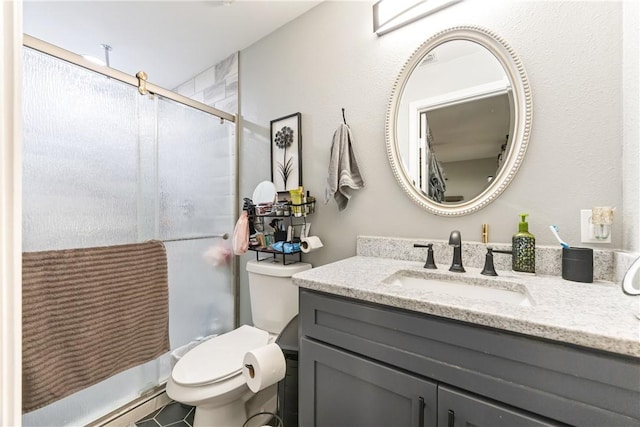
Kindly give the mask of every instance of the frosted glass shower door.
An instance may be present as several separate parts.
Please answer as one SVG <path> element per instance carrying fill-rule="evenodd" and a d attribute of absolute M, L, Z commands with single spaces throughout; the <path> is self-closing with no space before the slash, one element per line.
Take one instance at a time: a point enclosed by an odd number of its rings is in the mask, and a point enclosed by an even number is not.
<path fill-rule="evenodd" d="M 203 262 L 203 254 L 209 248 L 220 245 L 229 247 L 229 241 L 213 236 L 225 233 L 231 234 L 234 225 L 233 210 L 235 198 L 235 136 L 233 123 L 221 122 L 208 114 L 160 97 L 158 101 L 158 138 L 159 216 L 158 235 L 161 240 L 178 240 L 165 243 L 169 255 L 170 311 L 170 329 L 172 348 L 188 343 L 194 337 L 229 331 L 233 328 L 233 313 L 234 303 L 231 264 L 215 266 Z"/>
<path fill-rule="evenodd" d="M 122 244 L 155 239 L 166 240 L 169 273 L 170 339 L 172 349 L 201 336 L 225 332 L 233 327 L 233 304 L 232 271 L 230 265 L 211 266 L 202 257 L 211 246 L 229 243 L 213 235 L 232 232 L 235 176 L 234 126 L 213 116 L 163 98 L 139 95 L 134 87 L 25 47 L 24 54 L 23 218 L 23 251 L 38 251 Z M 169 353 L 158 359 L 117 374 L 106 380 L 22 416 L 24 426 L 58 426 L 87 424 L 140 396 L 144 392 L 166 380 L 170 373 Z"/>
<path fill-rule="evenodd" d="M 136 91 L 127 85 L 30 49 L 24 49 L 23 205 L 23 251 L 36 251 L 116 244 L 137 241 L 137 229 L 138 111 Z"/>
<path fill-rule="evenodd" d="M 140 96 L 133 87 L 25 47 L 23 57 L 24 61 L 23 116 L 23 248 L 25 252 L 114 245 L 139 241 L 139 180 L 140 116 L 153 115 L 154 103 Z M 23 415 L 23 426 L 56 426 L 85 424 L 137 397 L 141 391 L 158 382 L 161 369 L 159 361 L 152 361 L 118 374 L 106 380 Z"/>

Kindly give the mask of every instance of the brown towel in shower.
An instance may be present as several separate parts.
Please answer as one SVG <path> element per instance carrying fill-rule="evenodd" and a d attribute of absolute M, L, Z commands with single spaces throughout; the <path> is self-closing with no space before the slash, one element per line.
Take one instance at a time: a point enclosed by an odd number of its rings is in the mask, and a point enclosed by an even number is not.
<path fill-rule="evenodd" d="M 152 360 L 169 350 L 168 321 L 168 289 L 166 251 L 162 242 L 152 241 L 144 243 L 92 248 L 23 253 L 23 413 L 34 410 L 105 379 L 117 373 Z"/>

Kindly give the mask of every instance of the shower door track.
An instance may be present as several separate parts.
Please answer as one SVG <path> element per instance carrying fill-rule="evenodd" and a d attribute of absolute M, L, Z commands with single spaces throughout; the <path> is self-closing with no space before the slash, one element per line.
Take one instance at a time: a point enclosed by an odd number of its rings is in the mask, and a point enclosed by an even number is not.
<path fill-rule="evenodd" d="M 79 55 L 24 33 L 23 38 L 23 45 L 30 48 L 95 72 L 136 87 L 139 87 L 139 78 L 109 67 L 96 64 Z M 159 95 L 184 105 L 195 108 L 202 111 L 233 123 L 236 123 L 236 116 L 209 106 L 205 104 L 186 97 L 148 82 L 145 82 L 146 86 L 146 90 L 150 93 Z"/>

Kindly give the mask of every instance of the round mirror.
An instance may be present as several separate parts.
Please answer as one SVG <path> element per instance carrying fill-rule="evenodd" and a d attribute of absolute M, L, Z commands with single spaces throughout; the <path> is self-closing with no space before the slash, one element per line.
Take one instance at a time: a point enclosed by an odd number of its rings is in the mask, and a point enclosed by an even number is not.
<path fill-rule="evenodd" d="M 488 30 L 478 27 L 456 27 L 439 33 L 429 39 L 418 48 L 404 66 L 394 86 L 387 114 L 386 127 L 387 150 L 391 166 L 398 182 L 412 200 L 434 214 L 449 216 L 465 215 L 481 209 L 498 197 L 514 177 L 524 157 L 531 129 L 532 107 L 531 93 L 524 68 L 512 48 L 502 39 Z"/>

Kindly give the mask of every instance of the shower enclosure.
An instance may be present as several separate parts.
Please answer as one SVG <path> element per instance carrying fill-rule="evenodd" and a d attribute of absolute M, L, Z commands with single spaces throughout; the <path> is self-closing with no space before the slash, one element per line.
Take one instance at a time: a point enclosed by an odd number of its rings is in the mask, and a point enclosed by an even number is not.
<path fill-rule="evenodd" d="M 158 95 L 141 95 L 135 86 L 69 62 L 75 55 L 67 53 L 64 60 L 46 53 L 52 46 L 26 36 L 24 52 L 23 223 L 23 248 L 26 252 L 124 244 L 155 239 L 165 241 L 168 259 L 170 338 L 172 348 L 176 348 L 198 337 L 228 331 L 234 327 L 235 293 L 234 267 L 229 262 L 214 267 L 202 258 L 209 247 L 229 243 L 220 237 L 232 231 L 236 214 L 236 139 L 235 116 L 222 113 L 224 120 L 209 112 Z M 78 425 L 90 422 L 133 400 L 166 380 L 170 373 L 169 354 L 132 369 L 22 416 L 24 426 Z"/>

